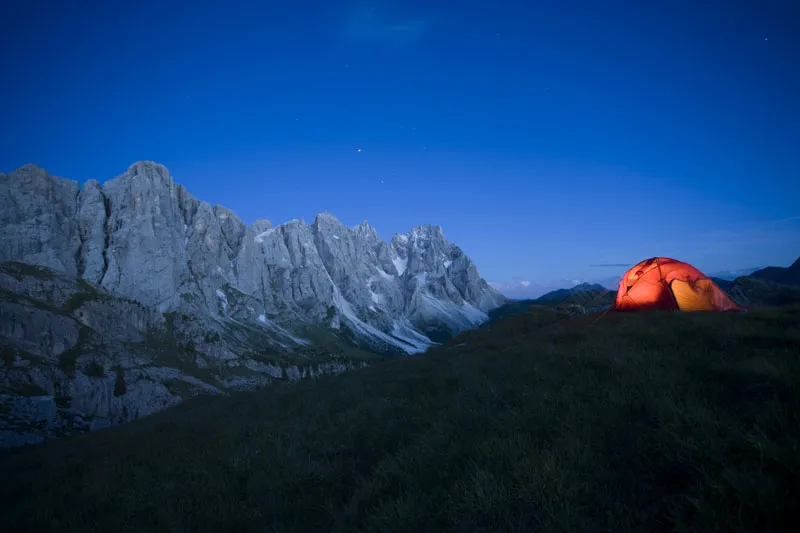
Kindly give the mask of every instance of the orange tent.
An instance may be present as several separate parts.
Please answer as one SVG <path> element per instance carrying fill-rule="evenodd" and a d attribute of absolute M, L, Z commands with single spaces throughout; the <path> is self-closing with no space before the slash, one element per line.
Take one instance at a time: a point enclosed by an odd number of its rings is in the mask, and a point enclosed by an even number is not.
<path fill-rule="evenodd" d="M 691 311 L 723 311 L 742 310 L 713 281 L 692 265 L 665 257 L 655 257 L 640 262 L 625 273 L 620 282 L 613 309 L 620 311 L 638 311 L 655 309 Z"/>

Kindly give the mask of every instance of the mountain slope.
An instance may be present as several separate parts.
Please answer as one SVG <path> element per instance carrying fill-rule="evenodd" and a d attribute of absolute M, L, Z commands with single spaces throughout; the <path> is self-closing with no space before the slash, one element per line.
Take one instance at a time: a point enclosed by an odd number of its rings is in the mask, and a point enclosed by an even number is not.
<path fill-rule="evenodd" d="M 493 310 L 488 314 L 491 320 L 528 313 L 548 315 L 552 314 L 536 308 L 552 308 L 561 307 L 568 308 L 572 307 L 574 311 L 580 314 L 604 309 L 613 304 L 616 294 L 616 290 L 610 290 L 599 284 L 582 283 L 568 289 L 558 289 L 547 293 L 536 299 L 511 301 Z"/>
<path fill-rule="evenodd" d="M 796 286 L 800 285 L 800 257 L 793 264 L 788 267 L 768 267 L 754 272 L 749 275 L 752 277 L 787 285 L 792 285 Z"/>
<path fill-rule="evenodd" d="M 0 449 L 127 422 L 177 404 L 200 394 L 225 395 L 227 389 L 257 388 L 268 383 L 353 369 L 378 358 L 377 354 L 359 350 L 333 331 L 320 328 L 302 330 L 308 342 L 278 327 L 248 325 L 231 320 L 220 325 L 220 331 L 196 332 L 193 317 L 180 313 L 161 313 L 138 302 L 114 296 L 83 280 L 78 280 L 46 268 L 8 261 L 0 266 Z"/>
<path fill-rule="evenodd" d="M 582 283 L 568 289 L 560 289 L 552 291 L 534 300 L 537 304 L 544 305 L 576 304 L 583 305 L 597 302 L 597 305 L 602 305 L 601 299 L 609 293 L 615 294 L 616 291 L 612 291 L 599 284 Z"/>
<path fill-rule="evenodd" d="M 0 456 L 0 510 L 10 531 L 102 531 L 167 529 L 201 531 L 685 531 L 790 531 L 800 520 L 797 508 L 800 428 L 793 417 L 800 410 L 799 309 L 779 312 L 755 311 L 743 314 L 679 313 L 616 314 L 559 321 L 544 327 L 525 316 L 499 321 L 497 325 L 463 333 L 447 345 L 434 348 L 423 358 L 402 358 L 340 376 L 223 398 L 206 397 L 126 425 Z"/>
<path fill-rule="evenodd" d="M 800 302 L 800 287 L 796 286 L 777 283 L 769 280 L 751 276 L 746 276 L 737 279 L 724 289 L 739 305 L 751 308 L 789 305 Z"/>
<path fill-rule="evenodd" d="M 391 349 L 413 353 L 421 350 L 419 337 L 399 338 L 391 332 L 434 323 L 446 326 L 452 334 L 488 318 L 486 313 L 506 300 L 480 278 L 473 263 L 458 247 L 447 242 L 439 226 L 419 226 L 406 235 L 396 235 L 389 244 L 380 241 L 372 227 L 365 223 L 353 229 L 345 226 L 329 213 L 321 213 L 311 225 L 296 220 L 274 227 L 265 219 L 247 227 L 235 214 L 223 207 L 200 202 L 172 180 L 165 166 L 141 161 L 102 186 L 90 179 L 79 191 L 77 183 L 51 176 L 32 164 L 0 178 L 3 233 L 0 239 L 0 261 L 19 261 L 48 267 L 96 284 L 113 295 L 132 299 L 161 311 L 188 312 L 204 316 L 254 322 L 262 317 L 291 324 L 299 320 L 314 323 L 328 319 L 329 309 L 333 306 L 336 324 L 345 323 L 376 349 Z M 235 296 L 243 304 L 233 309 L 220 303 Z"/>
<path fill-rule="evenodd" d="M 741 306 L 750 307 L 779 306 L 789 305 L 800 302 L 800 258 L 787 268 L 781 267 L 768 267 L 755 271 L 748 275 L 738 277 L 732 280 L 712 278 L 713 281 Z"/>
<path fill-rule="evenodd" d="M 0 330 L 0 349 L 7 354 L 0 368 L 0 393 L 9 393 L 21 413 L 30 411 L 31 402 L 45 402 L 50 413 L 56 397 L 67 397 L 55 389 L 70 386 L 69 398 L 89 394 L 96 386 L 81 364 L 99 358 L 93 372 L 150 367 L 159 365 L 195 375 L 207 386 L 221 390 L 259 387 L 269 381 L 357 366 L 367 357 L 422 353 L 432 345 L 488 319 L 488 312 L 506 300 L 480 277 L 474 263 L 455 245 L 446 240 L 440 226 L 421 225 L 384 243 L 367 222 L 348 228 L 329 213 L 320 213 L 310 225 L 298 220 L 275 226 L 263 219 L 247 227 L 230 209 L 197 200 L 173 180 L 164 166 L 142 161 L 102 185 L 92 179 L 83 184 L 53 176 L 32 164 L 0 177 L 0 288 L 0 315 L 14 320 Z M 81 406 L 81 416 L 119 421 L 131 417 L 110 413 L 95 400 Z M 88 312 L 84 299 L 116 303 L 93 308 L 93 319 L 115 327 L 94 329 L 78 315 Z M 73 376 L 65 376 L 58 365 L 65 351 L 80 363 Z M 50 302 L 51 294 L 69 294 L 78 299 L 68 311 Z M 65 339 L 32 349 L 26 342 L 39 335 Z M 27 400 L 11 385 L 11 381 L 29 383 Z M 129 304 L 139 306 L 149 322 L 125 310 Z M 91 333 L 92 344 L 77 343 L 77 331 Z M 154 355 L 141 338 L 155 341 L 160 351 Z M 182 396 L 171 394 L 164 405 L 178 402 Z M 36 315 L 35 325 L 25 326 L 27 317 Z M 145 412 L 125 406 L 127 414 Z"/>

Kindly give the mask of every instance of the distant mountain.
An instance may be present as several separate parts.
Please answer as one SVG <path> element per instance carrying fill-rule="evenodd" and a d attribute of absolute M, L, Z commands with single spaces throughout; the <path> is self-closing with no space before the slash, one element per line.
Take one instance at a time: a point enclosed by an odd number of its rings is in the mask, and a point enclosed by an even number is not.
<path fill-rule="evenodd" d="M 750 274 L 751 277 L 771 281 L 777 283 L 788 285 L 800 285 L 800 257 L 790 267 L 767 267 L 756 271 Z"/>
<path fill-rule="evenodd" d="M 724 291 L 726 291 L 734 285 L 734 281 L 729 279 L 714 277 L 713 275 L 708 277 L 719 287 Z"/>
<path fill-rule="evenodd" d="M 588 301 L 599 295 L 610 291 L 602 285 L 595 283 L 581 283 L 571 288 L 565 289 L 560 289 L 549 292 L 534 300 L 536 303 L 541 305 L 565 303 L 569 301 L 573 301 L 577 303 Z"/>
<path fill-rule="evenodd" d="M 732 281 L 718 278 L 712 278 L 718 286 L 731 296 L 738 304 L 746 307 L 777 306 L 800 303 L 800 258 L 789 267 L 768 267 L 754 271 L 749 275 L 741 276 Z"/>
<path fill-rule="evenodd" d="M 723 270 L 710 273 L 707 274 L 710 278 L 715 279 L 720 279 L 729 281 L 733 281 L 736 278 L 749 275 L 763 267 L 752 267 L 754 268 L 749 268 L 733 270 Z"/>
<path fill-rule="evenodd" d="M 747 307 L 770 307 L 788 305 L 800 303 L 800 286 L 781 284 L 754 276 L 745 276 L 736 279 L 729 287 L 723 288 L 737 304 Z"/>
<path fill-rule="evenodd" d="M 513 300 L 489 312 L 489 316 L 491 320 L 528 313 L 540 308 L 576 307 L 578 313 L 598 311 L 609 307 L 614 301 L 616 294 L 616 290 L 610 290 L 600 284 L 582 283 L 571 288 L 554 290 L 536 299 Z"/>
<path fill-rule="evenodd" d="M 26 413 L 49 413 L 29 438 L 36 439 L 53 434 L 59 409 L 71 409 L 69 418 L 94 421 L 64 426 L 66 431 L 119 422 L 160 410 L 200 391 L 217 393 L 360 366 L 365 358 L 416 353 L 489 319 L 487 313 L 507 300 L 480 277 L 474 264 L 458 246 L 447 241 L 440 226 L 421 225 L 384 243 L 367 222 L 349 228 L 329 213 L 320 213 L 311 224 L 296 220 L 275 226 L 265 219 L 246 226 L 232 210 L 197 200 L 158 163 L 139 162 L 101 186 L 95 179 L 83 184 L 54 176 L 30 164 L 0 178 L 0 414 L 17 413 L 16 422 L 0 419 L 0 427 L 30 426 Z M 0 430 L 0 448 L 11 433 Z"/>

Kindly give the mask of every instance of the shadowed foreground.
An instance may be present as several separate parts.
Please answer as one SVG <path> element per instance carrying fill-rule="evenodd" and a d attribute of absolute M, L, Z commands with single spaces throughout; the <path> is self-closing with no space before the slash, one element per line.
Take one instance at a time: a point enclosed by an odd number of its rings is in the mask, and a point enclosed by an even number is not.
<path fill-rule="evenodd" d="M 792 531 L 800 521 L 800 308 L 739 314 L 611 314 L 553 321 L 541 314 L 524 314 L 466 334 L 422 356 L 392 361 L 344 375 L 227 398 L 203 398 L 128 425 L 6 454 L 0 460 L 0 510 L 6 531 L 569 531 Z"/>

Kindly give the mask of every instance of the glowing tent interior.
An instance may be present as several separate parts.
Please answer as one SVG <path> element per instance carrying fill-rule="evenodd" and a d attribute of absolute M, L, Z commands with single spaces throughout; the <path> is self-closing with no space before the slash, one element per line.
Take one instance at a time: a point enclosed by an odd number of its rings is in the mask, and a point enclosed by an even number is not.
<path fill-rule="evenodd" d="M 662 257 L 654 257 L 640 262 L 626 272 L 620 281 L 613 309 L 619 311 L 670 310 L 693 311 L 741 311 L 740 307 L 709 278 L 692 265 L 674 259 Z"/>

